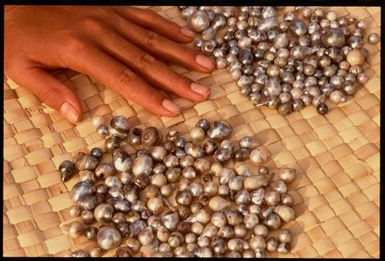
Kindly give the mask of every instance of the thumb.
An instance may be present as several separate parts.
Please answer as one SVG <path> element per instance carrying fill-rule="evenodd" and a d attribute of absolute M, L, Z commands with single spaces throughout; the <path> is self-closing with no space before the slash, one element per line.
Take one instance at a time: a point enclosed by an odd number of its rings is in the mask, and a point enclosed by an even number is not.
<path fill-rule="evenodd" d="M 47 72 L 40 68 L 30 68 L 21 73 L 19 71 L 19 75 L 22 75 L 17 83 L 26 88 L 32 91 L 39 99 L 52 108 L 58 111 L 60 111 L 63 116 L 72 123 L 75 124 L 78 120 L 82 112 L 80 101 L 72 89 L 68 86 Z"/>

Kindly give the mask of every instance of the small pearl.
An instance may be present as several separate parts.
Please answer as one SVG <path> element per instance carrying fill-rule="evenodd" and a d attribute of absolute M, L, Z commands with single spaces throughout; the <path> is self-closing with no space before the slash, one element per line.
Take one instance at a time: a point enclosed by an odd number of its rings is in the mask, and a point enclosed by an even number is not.
<path fill-rule="evenodd" d="M 373 44 L 374 45 L 380 42 L 380 36 L 376 33 L 370 33 L 367 38 L 369 44 Z"/>

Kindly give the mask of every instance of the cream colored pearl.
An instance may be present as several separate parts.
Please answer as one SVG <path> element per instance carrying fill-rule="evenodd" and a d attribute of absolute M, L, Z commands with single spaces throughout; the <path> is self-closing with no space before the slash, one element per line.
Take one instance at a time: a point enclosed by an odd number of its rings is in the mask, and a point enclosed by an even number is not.
<path fill-rule="evenodd" d="M 363 54 L 360 50 L 356 49 L 355 49 L 351 51 L 350 51 L 347 56 L 347 60 L 351 66 L 358 65 L 362 65 L 364 63 L 365 59 L 364 55 Z"/>

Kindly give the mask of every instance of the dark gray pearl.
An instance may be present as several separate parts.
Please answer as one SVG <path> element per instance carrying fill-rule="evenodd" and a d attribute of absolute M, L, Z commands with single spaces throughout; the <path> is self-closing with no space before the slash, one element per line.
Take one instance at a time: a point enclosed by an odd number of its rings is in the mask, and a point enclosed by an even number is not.
<path fill-rule="evenodd" d="M 75 164 L 67 159 L 60 164 L 58 169 L 60 174 L 60 177 L 63 182 L 67 182 L 68 181 L 73 177 L 75 169 Z"/>
<path fill-rule="evenodd" d="M 114 129 L 115 129 L 120 132 L 124 133 L 128 132 L 129 128 L 129 124 L 127 119 L 123 116 L 117 116 L 113 118 L 112 118 L 110 122 L 110 126 Z"/>
<path fill-rule="evenodd" d="M 90 152 L 91 155 L 95 157 L 99 160 L 100 160 L 103 155 L 103 150 L 101 148 L 97 147 L 93 148 L 92 148 Z"/>
<path fill-rule="evenodd" d="M 109 129 L 107 125 L 103 124 L 101 125 L 97 128 L 97 132 L 99 136 L 104 137 L 108 136 L 109 134 Z"/>
<path fill-rule="evenodd" d="M 95 187 L 90 184 L 87 182 L 79 182 L 75 184 L 71 190 L 72 197 L 74 201 L 78 201 L 81 198 L 87 195 L 91 195 L 91 194 L 95 193 Z"/>
<path fill-rule="evenodd" d="M 197 122 L 196 127 L 200 127 L 201 128 L 205 131 L 208 131 L 210 128 L 210 122 L 206 119 L 201 119 Z"/>
<path fill-rule="evenodd" d="M 290 28 L 293 33 L 299 36 L 304 35 L 306 34 L 307 30 L 306 24 L 302 21 L 298 19 L 296 19 L 291 22 L 291 26 Z"/>
<path fill-rule="evenodd" d="M 326 114 L 328 111 L 328 106 L 324 103 L 322 103 L 318 105 L 317 108 L 317 112 L 322 115 Z"/>
<path fill-rule="evenodd" d="M 329 83 L 325 83 L 323 86 L 322 84 L 321 91 L 324 95 L 329 96 L 331 93 L 332 92 L 335 90 L 335 87 Z"/>
<path fill-rule="evenodd" d="M 349 38 L 348 42 L 351 48 L 356 49 L 362 46 L 361 37 L 359 36 L 353 36 Z"/>
<path fill-rule="evenodd" d="M 247 65 L 252 63 L 253 61 L 253 55 L 249 49 L 241 49 L 239 55 L 239 60 L 243 65 Z"/>

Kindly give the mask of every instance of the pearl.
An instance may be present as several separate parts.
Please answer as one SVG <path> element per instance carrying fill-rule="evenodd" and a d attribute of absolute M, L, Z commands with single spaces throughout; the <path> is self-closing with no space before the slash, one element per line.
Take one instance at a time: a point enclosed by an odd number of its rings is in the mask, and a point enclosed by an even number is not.
<path fill-rule="evenodd" d="M 331 91 L 330 97 L 329 95 L 331 101 L 336 104 L 343 103 L 341 102 L 346 102 L 347 98 L 346 95 L 344 95 L 341 91 L 337 90 L 336 90 L 332 92 Z"/>
<path fill-rule="evenodd" d="M 122 238 L 118 230 L 111 226 L 106 226 L 101 228 L 100 228 L 97 234 L 97 242 L 100 248 L 107 250 L 111 249 L 121 244 Z"/>
<path fill-rule="evenodd" d="M 360 50 L 356 49 L 355 49 L 351 51 L 350 51 L 347 56 L 346 58 L 349 63 L 351 66 L 356 65 L 361 65 L 363 64 L 365 60 L 364 56 Z"/>
<path fill-rule="evenodd" d="M 292 21 L 291 26 L 290 28 L 293 33 L 299 36 L 307 34 L 306 33 L 307 29 L 305 23 L 298 19 L 296 19 Z"/>
<path fill-rule="evenodd" d="M 345 37 L 342 30 L 340 29 L 335 29 L 331 28 L 326 30 L 322 37 L 322 41 L 323 43 L 326 47 L 342 47 L 345 43 Z"/>
<path fill-rule="evenodd" d="M 368 43 L 371 44 L 375 45 L 376 44 L 380 42 L 380 36 L 376 33 L 370 33 L 367 38 Z"/>
<path fill-rule="evenodd" d="M 317 108 L 317 112 L 322 115 L 326 114 L 328 111 L 328 106 L 324 103 L 322 103 L 318 105 Z"/>
<path fill-rule="evenodd" d="M 190 16 L 189 20 L 189 24 L 193 30 L 197 32 L 201 32 L 208 28 L 210 24 L 210 20 L 206 12 L 202 11 L 197 11 Z"/>
<path fill-rule="evenodd" d="M 337 18 L 337 16 L 335 12 L 331 11 L 329 11 L 326 16 L 326 18 L 330 21 L 335 21 Z"/>
<path fill-rule="evenodd" d="M 60 177 L 63 182 L 67 182 L 68 181 L 73 177 L 75 169 L 75 164 L 67 159 L 60 164 L 58 170 L 59 168 Z"/>

